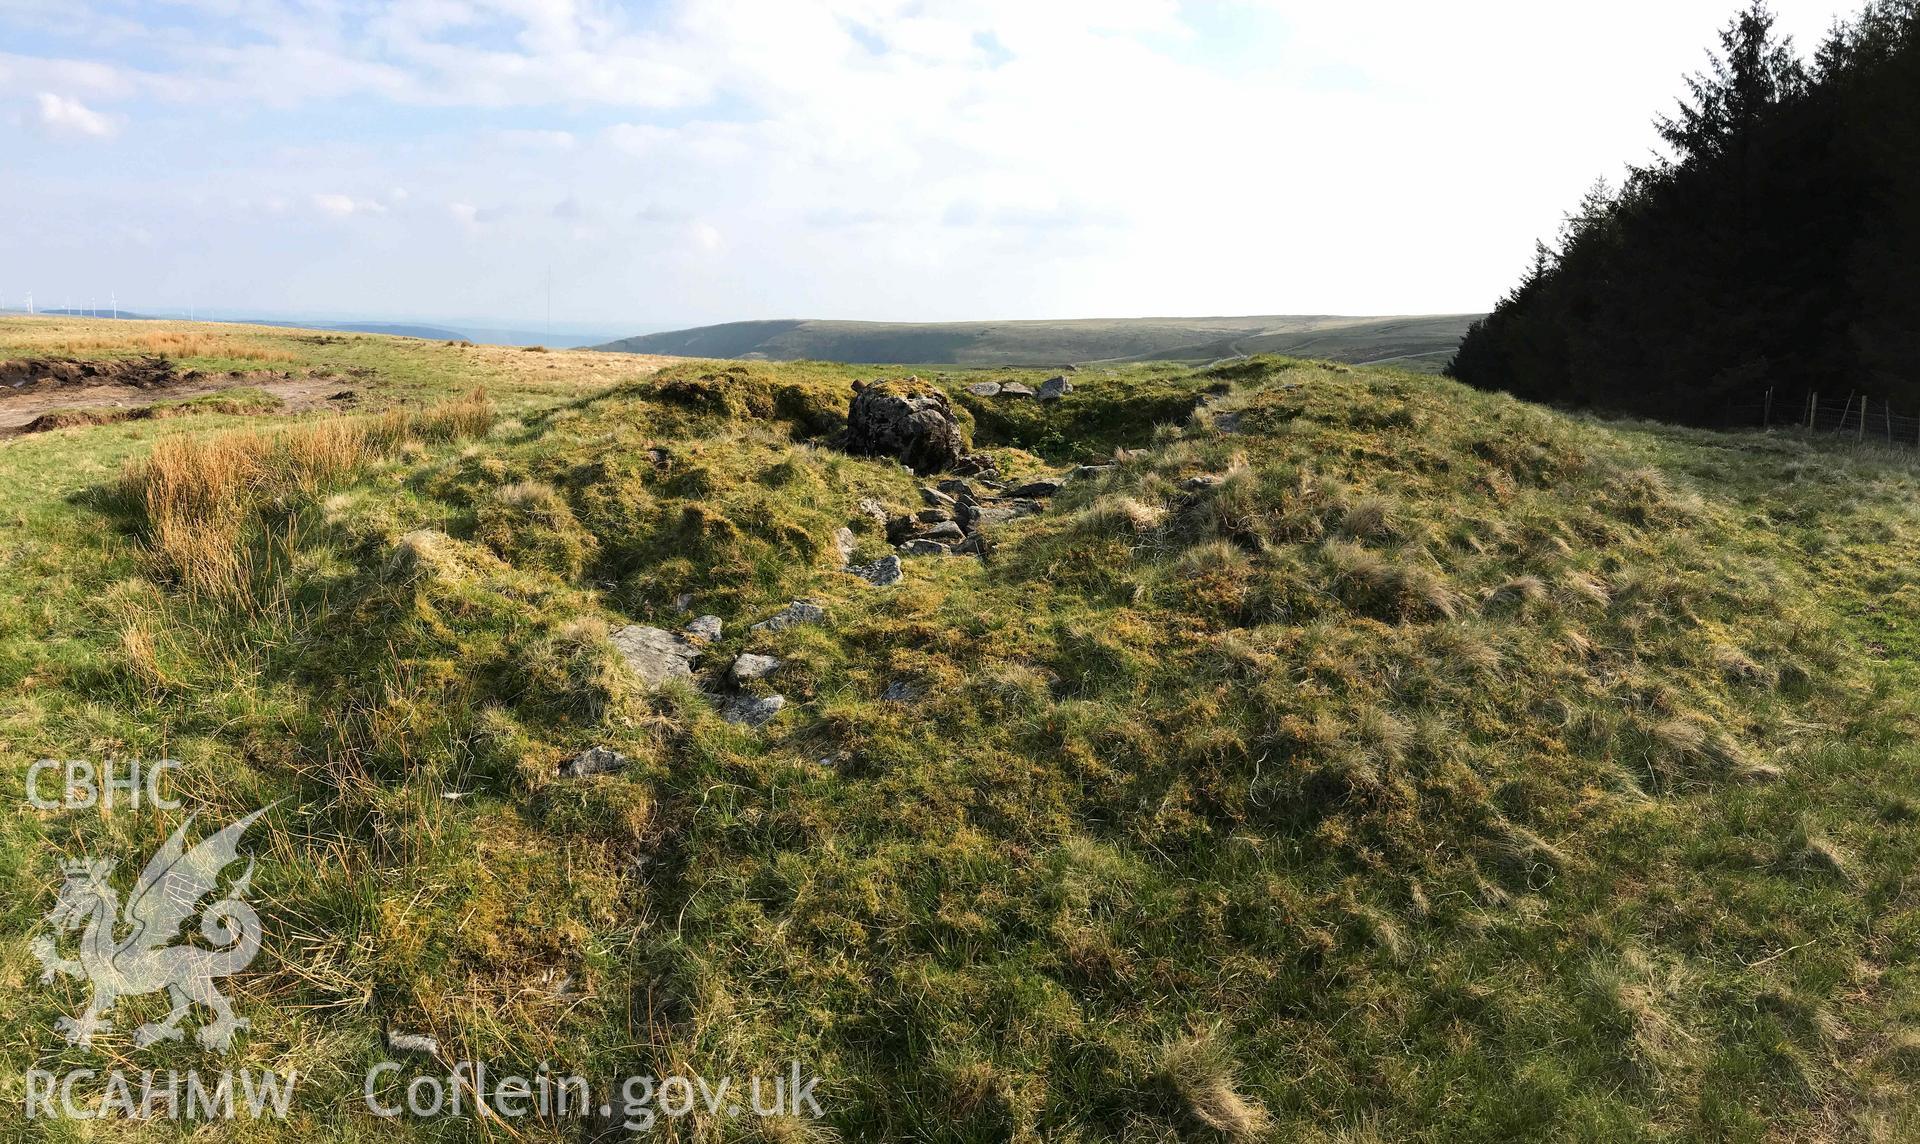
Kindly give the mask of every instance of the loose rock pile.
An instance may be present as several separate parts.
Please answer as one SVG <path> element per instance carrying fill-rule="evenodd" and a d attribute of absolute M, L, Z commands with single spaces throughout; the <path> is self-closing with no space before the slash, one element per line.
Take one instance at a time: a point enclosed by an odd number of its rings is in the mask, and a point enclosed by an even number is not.
<path fill-rule="evenodd" d="M 969 452 L 945 394 L 910 377 L 901 382 L 855 383 L 846 442 L 847 451 L 860 455 L 893 457 L 922 474 L 946 471 L 955 474 L 919 488 L 923 508 L 900 515 L 870 497 L 859 501 L 858 512 L 880 526 L 899 553 L 911 556 L 988 555 L 988 530 L 1009 521 L 1042 512 L 1063 486 L 1062 479 L 1044 478 L 1006 485 L 991 454 Z M 721 618 L 703 614 L 677 633 L 645 625 L 629 625 L 612 633 L 612 642 L 634 674 L 651 689 L 675 680 L 695 680 L 694 663 L 723 630 Z M 724 720 L 759 728 L 774 719 L 787 703 L 784 695 L 755 693 L 784 665 L 776 656 L 742 652 L 723 672 L 728 693 L 705 693 Z M 865 564 L 852 564 L 859 542 L 851 529 L 842 527 L 832 537 L 843 570 L 881 588 L 898 583 L 905 574 L 899 554 Z M 1058 400 L 1074 388 L 1063 374 L 1044 382 L 1038 394 L 1019 383 L 981 382 L 967 387 L 974 396 Z M 613 773 L 630 764 L 625 755 L 596 746 L 559 765 L 558 775 L 570 778 Z M 826 619 L 821 604 L 801 598 L 748 629 L 767 635 Z M 920 692 L 904 681 L 893 681 L 882 698 L 890 702 L 911 702 Z M 1077 466 L 1068 479 L 1088 479 L 1111 471 L 1113 464 Z"/>
<path fill-rule="evenodd" d="M 989 549 L 983 529 L 1044 510 L 1040 499 L 1053 496 L 1061 485 L 1056 481 L 1031 481 L 1013 490 L 992 479 L 947 478 L 919 490 L 926 507 L 909 515 L 890 516 L 886 523 L 887 537 L 903 554 L 932 556 L 973 554 L 984 555 Z"/>

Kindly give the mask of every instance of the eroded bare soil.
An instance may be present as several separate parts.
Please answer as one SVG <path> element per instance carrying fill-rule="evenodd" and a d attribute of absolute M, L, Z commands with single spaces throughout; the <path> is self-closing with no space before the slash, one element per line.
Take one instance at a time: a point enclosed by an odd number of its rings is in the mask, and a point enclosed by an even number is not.
<path fill-rule="evenodd" d="M 110 410 L 136 408 L 156 400 L 181 400 L 244 387 L 268 393 L 283 402 L 282 413 L 323 406 L 342 391 L 342 377 L 266 370 L 211 373 L 195 370 L 182 371 L 163 356 L 96 361 L 53 358 L 27 358 L 0 362 L 0 436 L 62 426 L 71 423 L 47 416 L 68 409 Z"/>

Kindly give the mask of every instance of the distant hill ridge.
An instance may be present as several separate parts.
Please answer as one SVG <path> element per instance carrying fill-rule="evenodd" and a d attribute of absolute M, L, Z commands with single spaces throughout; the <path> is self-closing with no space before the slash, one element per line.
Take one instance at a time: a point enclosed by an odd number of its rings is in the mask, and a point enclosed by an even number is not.
<path fill-rule="evenodd" d="M 987 321 L 942 323 L 901 323 L 795 319 L 744 321 L 636 336 L 593 347 L 605 351 L 715 358 L 775 360 L 823 360 L 878 364 L 1029 365 L 1156 360 L 1202 362 L 1261 353 L 1279 353 L 1349 362 L 1385 362 L 1431 372 L 1442 368 L 1477 314 L 1386 317 L 1349 317 L 1324 315 Z"/>

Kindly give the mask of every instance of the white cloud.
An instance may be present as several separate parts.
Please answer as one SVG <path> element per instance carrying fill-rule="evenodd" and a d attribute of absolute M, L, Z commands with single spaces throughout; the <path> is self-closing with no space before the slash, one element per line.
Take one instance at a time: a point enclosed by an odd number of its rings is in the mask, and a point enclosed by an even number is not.
<path fill-rule="evenodd" d="M 384 214 L 388 209 L 386 205 L 374 199 L 356 199 L 348 195 L 336 193 L 319 193 L 313 195 L 311 200 L 315 209 L 324 215 L 335 218 L 345 218 L 356 215 Z"/>
<path fill-rule="evenodd" d="M 11 82 L 139 111 L 124 147 L 149 146 L 134 207 L 183 245 L 215 233 L 239 268 L 261 261 L 202 199 L 222 194 L 294 205 L 273 234 L 312 244 L 292 304 L 335 305 L 348 283 L 365 305 L 363 264 L 406 265 L 381 278 L 395 305 L 454 292 L 498 314 L 525 308 L 523 282 L 549 263 L 612 321 L 717 319 L 774 313 L 921 319 L 1159 312 L 1380 312 L 1484 308 L 1514 281 L 1532 248 L 1592 178 L 1646 156 L 1652 115 L 1670 104 L 1737 0 L 1619 0 L 1606 21 L 1535 0 L 1355 0 L 1340 6 L 1297 0 L 942 0 L 669 0 L 641 7 L 576 0 L 178 0 L 210 17 L 192 32 L 116 30 L 85 0 L 68 0 L 83 30 L 130 49 L 89 61 L 0 56 Z M 1855 0 L 1775 0 L 1801 39 Z M 317 226 L 379 214 L 438 223 L 415 228 Z M 356 135 L 370 106 L 389 124 L 374 136 Z M 202 174 L 211 160 L 223 172 L 216 191 Z"/>
<path fill-rule="evenodd" d="M 79 101 L 48 92 L 42 92 L 37 97 L 36 122 L 47 133 L 59 136 L 94 138 L 108 138 L 117 132 L 117 126 L 113 119 L 88 107 Z"/>
<path fill-rule="evenodd" d="M 709 223 L 703 222 L 695 222 L 689 227 L 688 236 L 696 248 L 705 253 L 712 253 L 721 249 L 724 244 L 724 237 L 718 229 Z"/>

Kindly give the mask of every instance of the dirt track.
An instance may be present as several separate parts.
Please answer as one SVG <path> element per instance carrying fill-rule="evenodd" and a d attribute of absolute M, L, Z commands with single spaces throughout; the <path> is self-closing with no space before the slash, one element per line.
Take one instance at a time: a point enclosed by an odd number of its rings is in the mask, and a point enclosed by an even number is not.
<path fill-rule="evenodd" d="M 0 434 L 13 434 L 42 415 L 56 410 L 84 408 L 118 409 L 208 395 L 238 388 L 257 389 L 284 401 L 286 413 L 324 406 L 328 397 L 352 386 L 350 381 L 337 376 L 320 377 L 264 371 L 232 374 L 176 374 L 165 384 L 155 384 L 151 375 L 127 375 L 101 374 L 53 383 L 32 383 L 13 390 L 0 385 Z M 0 363 L 0 378 L 6 378 L 5 369 L 15 363 Z"/>

